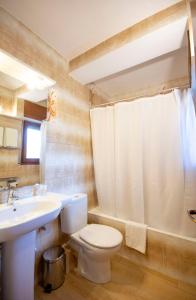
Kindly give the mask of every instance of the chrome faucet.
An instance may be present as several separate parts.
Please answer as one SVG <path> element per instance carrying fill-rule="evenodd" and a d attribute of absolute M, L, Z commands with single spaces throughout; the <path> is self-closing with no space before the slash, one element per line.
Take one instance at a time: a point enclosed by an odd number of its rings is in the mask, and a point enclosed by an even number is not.
<path fill-rule="evenodd" d="M 10 188 L 9 191 L 7 203 L 9 205 L 14 205 L 15 198 L 14 193 L 14 189 L 12 188 Z"/>
<path fill-rule="evenodd" d="M 17 197 L 15 196 L 14 195 L 15 189 L 17 184 L 16 180 L 12 180 L 8 181 L 8 191 L 9 189 L 7 204 L 10 205 L 14 205 L 15 201 L 16 199 L 17 201 Z"/>

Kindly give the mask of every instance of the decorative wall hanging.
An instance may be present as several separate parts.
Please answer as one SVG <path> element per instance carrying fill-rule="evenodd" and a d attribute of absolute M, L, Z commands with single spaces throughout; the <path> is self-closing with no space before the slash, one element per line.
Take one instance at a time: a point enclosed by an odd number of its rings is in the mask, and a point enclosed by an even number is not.
<path fill-rule="evenodd" d="M 53 88 L 49 90 L 48 97 L 47 114 L 47 121 L 50 121 L 56 117 L 56 102 L 57 98 L 55 88 L 54 90 Z"/>

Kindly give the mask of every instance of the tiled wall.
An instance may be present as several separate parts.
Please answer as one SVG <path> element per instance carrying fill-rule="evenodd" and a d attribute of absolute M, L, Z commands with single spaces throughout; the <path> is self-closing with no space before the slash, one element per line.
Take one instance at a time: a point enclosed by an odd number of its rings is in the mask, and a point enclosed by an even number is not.
<path fill-rule="evenodd" d="M 67 73 L 67 63 L 55 50 L 51 48 L 38 37 L 0 7 L 0 47 L 2 49 L 56 81 L 55 89 L 57 96 L 57 117 L 48 124 L 47 132 L 46 155 L 46 182 L 50 191 L 70 193 L 81 192 L 88 192 L 89 207 L 93 207 L 96 203 L 96 197 L 93 172 L 91 142 L 89 113 L 90 101 L 90 94 L 89 90 L 70 78 Z M 37 241 L 37 254 L 40 255 L 43 249 L 55 243 L 58 243 L 60 238 L 58 220 L 46 226 L 46 230 L 38 234 Z"/>
<path fill-rule="evenodd" d="M 91 207 L 95 205 L 93 172 L 92 163 L 91 140 L 89 114 L 89 94 L 88 90 L 78 91 L 76 86 L 72 92 L 72 93 L 66 91 L 66 88 L 62 85 L 58 87 L 58 94 L 57 109 L 58 117 L 48 124 L 47 137 L 46 168 L 45 174 L 46 182 L 51 191 L 72 193 L 83 192 L 88 192 L 89 200 L 89 206 Z"/>
<path fill-rule="evenodd" d="M 16 101 L 14 93 L 12 91 L 5 88 L 1 86 L 0 87 L 0 113 L 8 114 L 9 115 L 14 115 L 16 111 Z"/>
<path fill-rule="evenodd" d="M 0 11 L 0 32 L 1 36 L 0 43 L 1 48 L 34 68 L 55 80 L 56 84 L 55 88 L 57 95 L 57 117 L 48 124 L 47 136 L 46 159 L 46 181 L 49 187 L 49 190 L 65 192 L 88 192 L 89 198 L 89 207 L 93 206 L 96 202 L 93 173 L 90 128 L 89 110 L 90 104 L 90 94 L 89 90 L 70 78 L 67 73 L 67 63 L 56 51 L 51 48 L 22 24 L 15 19 L 1 8 Z"/>

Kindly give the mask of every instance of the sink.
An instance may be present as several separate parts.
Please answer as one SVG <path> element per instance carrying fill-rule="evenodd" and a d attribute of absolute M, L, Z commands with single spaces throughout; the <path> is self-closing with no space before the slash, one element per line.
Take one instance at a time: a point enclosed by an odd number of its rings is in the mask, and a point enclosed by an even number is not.
<path fill-rule="evenodd" d="M 10 206 L 4 205 L 0 206 L 0 242 L 3 242 L 14 239 L 18 236 L 34 230 L 51 221 L 57 217 L 60 211 L 61 207 L 61 201 L 51 196 L 38 196 L 21 200 L 16 201 L 14 206 Z"/>
<path fill-rule="evenodd" d="M 23 300 L 34 300 L 34 274 L 35 258 L 36 236 L 36 229 L 48 223 L 53 220 L 59 215 L 63 201 L 67 196 L 60 194 L 47 193 L 45 196 L 37 196 L 21 200 L 17 200 L 13 206 L 8 206 L 4 204 L 0 205 L 0 243 L 3 243 L 2 252 L 2 276 L 3 300 L 14 300 L 18 299 Z"/>

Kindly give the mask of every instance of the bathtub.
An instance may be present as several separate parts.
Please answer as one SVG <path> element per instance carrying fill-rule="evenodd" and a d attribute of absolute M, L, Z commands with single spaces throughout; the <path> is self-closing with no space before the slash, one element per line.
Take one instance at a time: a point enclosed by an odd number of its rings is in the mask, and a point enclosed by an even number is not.
<path fill-rule="evenodd" d="M 160 230 L 151 227 L 147 227 L 147 250 L 145 255 L 138 252 L 137 251 L 127 247 L 124 241 L 120 251 L 119 255 L 137 264 L 151 269 L 168 276 L 178 280 L 180 282 L 184 282 L 189 283 L 196 286 L 196 238 L 187 237 Z M 102 213 L 98 206 L 88 211 L 88 217 L 89 223 L 96 223 L 111 226 L 121 231 L 124 237 L 125 231 L 125 220 L 116 218 Z"/>

